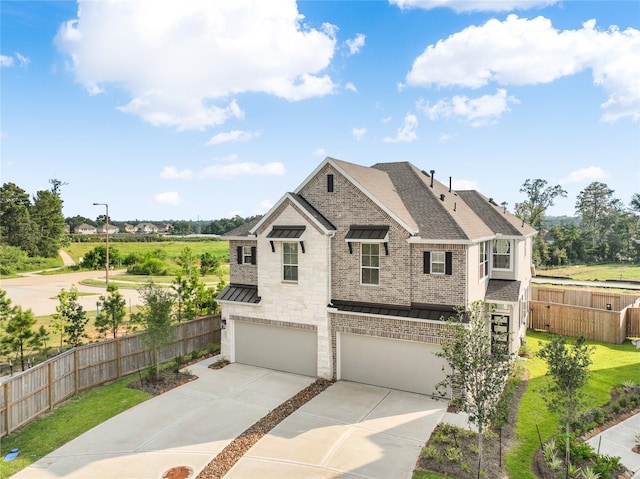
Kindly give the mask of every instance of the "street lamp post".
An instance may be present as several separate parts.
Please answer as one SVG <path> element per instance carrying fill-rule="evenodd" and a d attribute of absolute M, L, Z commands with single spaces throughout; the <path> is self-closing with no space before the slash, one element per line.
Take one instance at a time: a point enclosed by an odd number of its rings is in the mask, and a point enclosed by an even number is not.
<path fill-rule="evenodd" d="M 107 290 L 109 285 L 109 220 L 108 203 L 93 203 L 93 205 L 100 205 L 105 206 L 106 210 L 105 226 L 106 236 L 106 259 L 105 272 L 106 284 Z"/>

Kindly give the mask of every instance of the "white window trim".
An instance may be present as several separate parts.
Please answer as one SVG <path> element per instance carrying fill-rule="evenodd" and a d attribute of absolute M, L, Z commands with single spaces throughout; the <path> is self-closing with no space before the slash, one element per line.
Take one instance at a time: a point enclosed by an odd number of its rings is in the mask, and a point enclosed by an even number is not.
<path fill-rule="evenodd" d="M 360 285 L 365 286 L 373 286 L 375 287 L 380 285 L 380 242 L 376 241 L 369 241 L 365 242 L 360 242 L 360 272 L 359 270 L 360 277 Z M 367 266 L 363 266 L 362 261 L 363 254 L 362 247 L 364 244 L 378 245 L 378 266 L 376 267 Z M 363 275 L 362 273 L 364 268 L 369 269 L 374 269 L 378 270 L 378 283 L 365 283 L 361 280 Z"/>
<path fill-rule="evenodd" d="M 514 241 L 507 239 L 499 238 L 494 240 L 491 246 L 491 257 L 492 269 L 498 271 L 513 271 L 513 267 L 514 257 L 513 253 L 514 251 Z M 508 252 L 509 260 L 509 268 L 502 268 L 496 267 L 494 263 L 494 259 L 495 255 L 506 256 L 506 253 L 494 253 L 494 248 L 498 241 L 506 241 L 509 245 L 509 254 Z"/>
<path fill-rule="evenodd" d="M 252 264 L 252 255 L 251 246 L 243 246 L 242 249 L 243 264 Z"/>
<path fill-rule="evenodd" d="M 479 265 L 478 263 L 479 271 L 479 279 L 481 280 L 485 278 L 489 275 L 489 270 L 488 266 L 489 260 L 489 243 L 486 241 L 479 243 Z"/>
<path fill-rule="evenodd" d="M 431 251 L 430 256 L 430 274 L 441 275 L 445 275 L 446 271 L 446 255 L 445 251 Z M 434 268 L 435 265 L 441 265 L 442 271 L 436 271 Z M 435 261 L 435 257 L 441 255 L 442 260 Z"/>
<path fill-rule="evenodd" d="M 282 243 L 282 251 L 281 255 L 282 261 L 282 273 L 281 278 L 284 283 L 294 284 L 298 283 L 299 279 L 299 263 L 298 258 L 299 260 L 298 242 L 284 241 Z M 285 244 L 295 245 L 296 257 L 296 264 L 290 263 L 285 263 L 285 254 L 284 250 L 285 248 Z M 285 279 L 285 266 L 296 266 L 296 280 L 291 280 Z"/>

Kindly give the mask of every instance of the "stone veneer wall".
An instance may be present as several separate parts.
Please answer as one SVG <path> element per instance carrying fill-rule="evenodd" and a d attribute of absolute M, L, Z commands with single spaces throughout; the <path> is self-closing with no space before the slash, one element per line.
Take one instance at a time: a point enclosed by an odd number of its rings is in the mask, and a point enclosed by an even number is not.
<path fill-rule="evenodd" d="M 436 245 L 412 244 L 412 303 L 420 303 L 446 305 L 465 305 L 467 300 L 467 254 L 465 245 L 446 244 Z M 452 252 L 452 275 L 436 274 L 425 274 L 423 264 L 425 251 L 439 251 Z"/>
<path fill-rule="evenodd" d="M 337 333 L 341 332 L 366 335 L 387 338 L 437 344 L 442 343 L 438 332 L 446 326 L 444 322 L 398 319 L 388 317 L 372 316 L 338 313 L 330 313 L 332 353 L 333 357 L 333 380 L 337 375 Z"/>
<path fill-rule="evenodd" d="M 230 283 L 235 284 L 258 285 L 258 266 L 250 264 L 238 264 L 237 259 L 237 246 L 243 246 L 256 247 L 258 241 L 254 240 L 248 240 L 242 241 L 230 240 L 229 245 L 230 271 Z M 258 253 L 257 261 L 259 264 L 260 258 Z"/>
<path fill-rule="evenodd" d="M 331 166 L 327 164 L 299 193 L 333 224 L 338 230 L 332 241 L 331 285 L 332 291 L 332 299 L 350 301 L 383 303 L 409 306 L 411 299 L 411 274 L 410 247 L 407 241 L 409 234 L 371 200 Z M 352 243 L 353 252 L 349 254 L 349 247 L 345 240 L 349 227 L 354 224 L 359 225 L 389 225 L 389 255 L 385 255 L 384 245 L 380 243 L 380 285 L 361 285 L 361 272 L 360 243 Z M 326 174 L 334 174 L 334 192 L 327 192 Z"/>

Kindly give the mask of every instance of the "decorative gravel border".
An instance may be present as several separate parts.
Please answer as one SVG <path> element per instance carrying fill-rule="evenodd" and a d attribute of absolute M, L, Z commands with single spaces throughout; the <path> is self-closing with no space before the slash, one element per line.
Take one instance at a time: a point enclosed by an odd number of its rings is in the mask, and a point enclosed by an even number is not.
<path fill-rule="evenodd" d="M 334 382 L 324 379 L 317 379 L 316 381 L 271 411 L 243 432 L 223 449 L 198 475 L 196 479 L 221 479 L 250 448 L 287 417 L 330 386 Z"/>

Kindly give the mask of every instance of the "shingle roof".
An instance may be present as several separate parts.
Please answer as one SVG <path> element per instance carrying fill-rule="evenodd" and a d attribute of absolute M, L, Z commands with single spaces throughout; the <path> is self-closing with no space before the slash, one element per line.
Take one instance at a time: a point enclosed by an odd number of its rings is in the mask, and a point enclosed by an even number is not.
<path fill-rule="evenodd" d="M 326 230 L 331 231 L 335 231 L 336 227 L 327 219 L 310 204 L 305 198 L 298 194 L 294 193 L 289 193 L 294 200 L 298 202 L 300 206 L 304 208 L 306 212 L 318 221 Z"/>
<path fill-rule="evenodd" d="M 252 220 L 229 231 L 220 236 L 223 238 L 228 237 L 249 237 L 250 230 L 260 221 L 261 217 L 257 217 Z"/>
<path fill-rule="evenodd" d="M 489 198 L 487 198 L 475 190 L 458 191 L 458 194 L 473 210 L 483 222 L 489 226 L 495 233 L 506 235 L 527 235 L 536 232 L 534 228 L 526 224 L 514 215 L 505 210 L 503 207 L 491 202 Z"/>
<path fill-rule="evenodd" d="M 520 281 L 502 280 L 491 279 L 487 287 L 485 299 L 493 301 L 518 302 L 519 298 L 521 283 Z"/>

